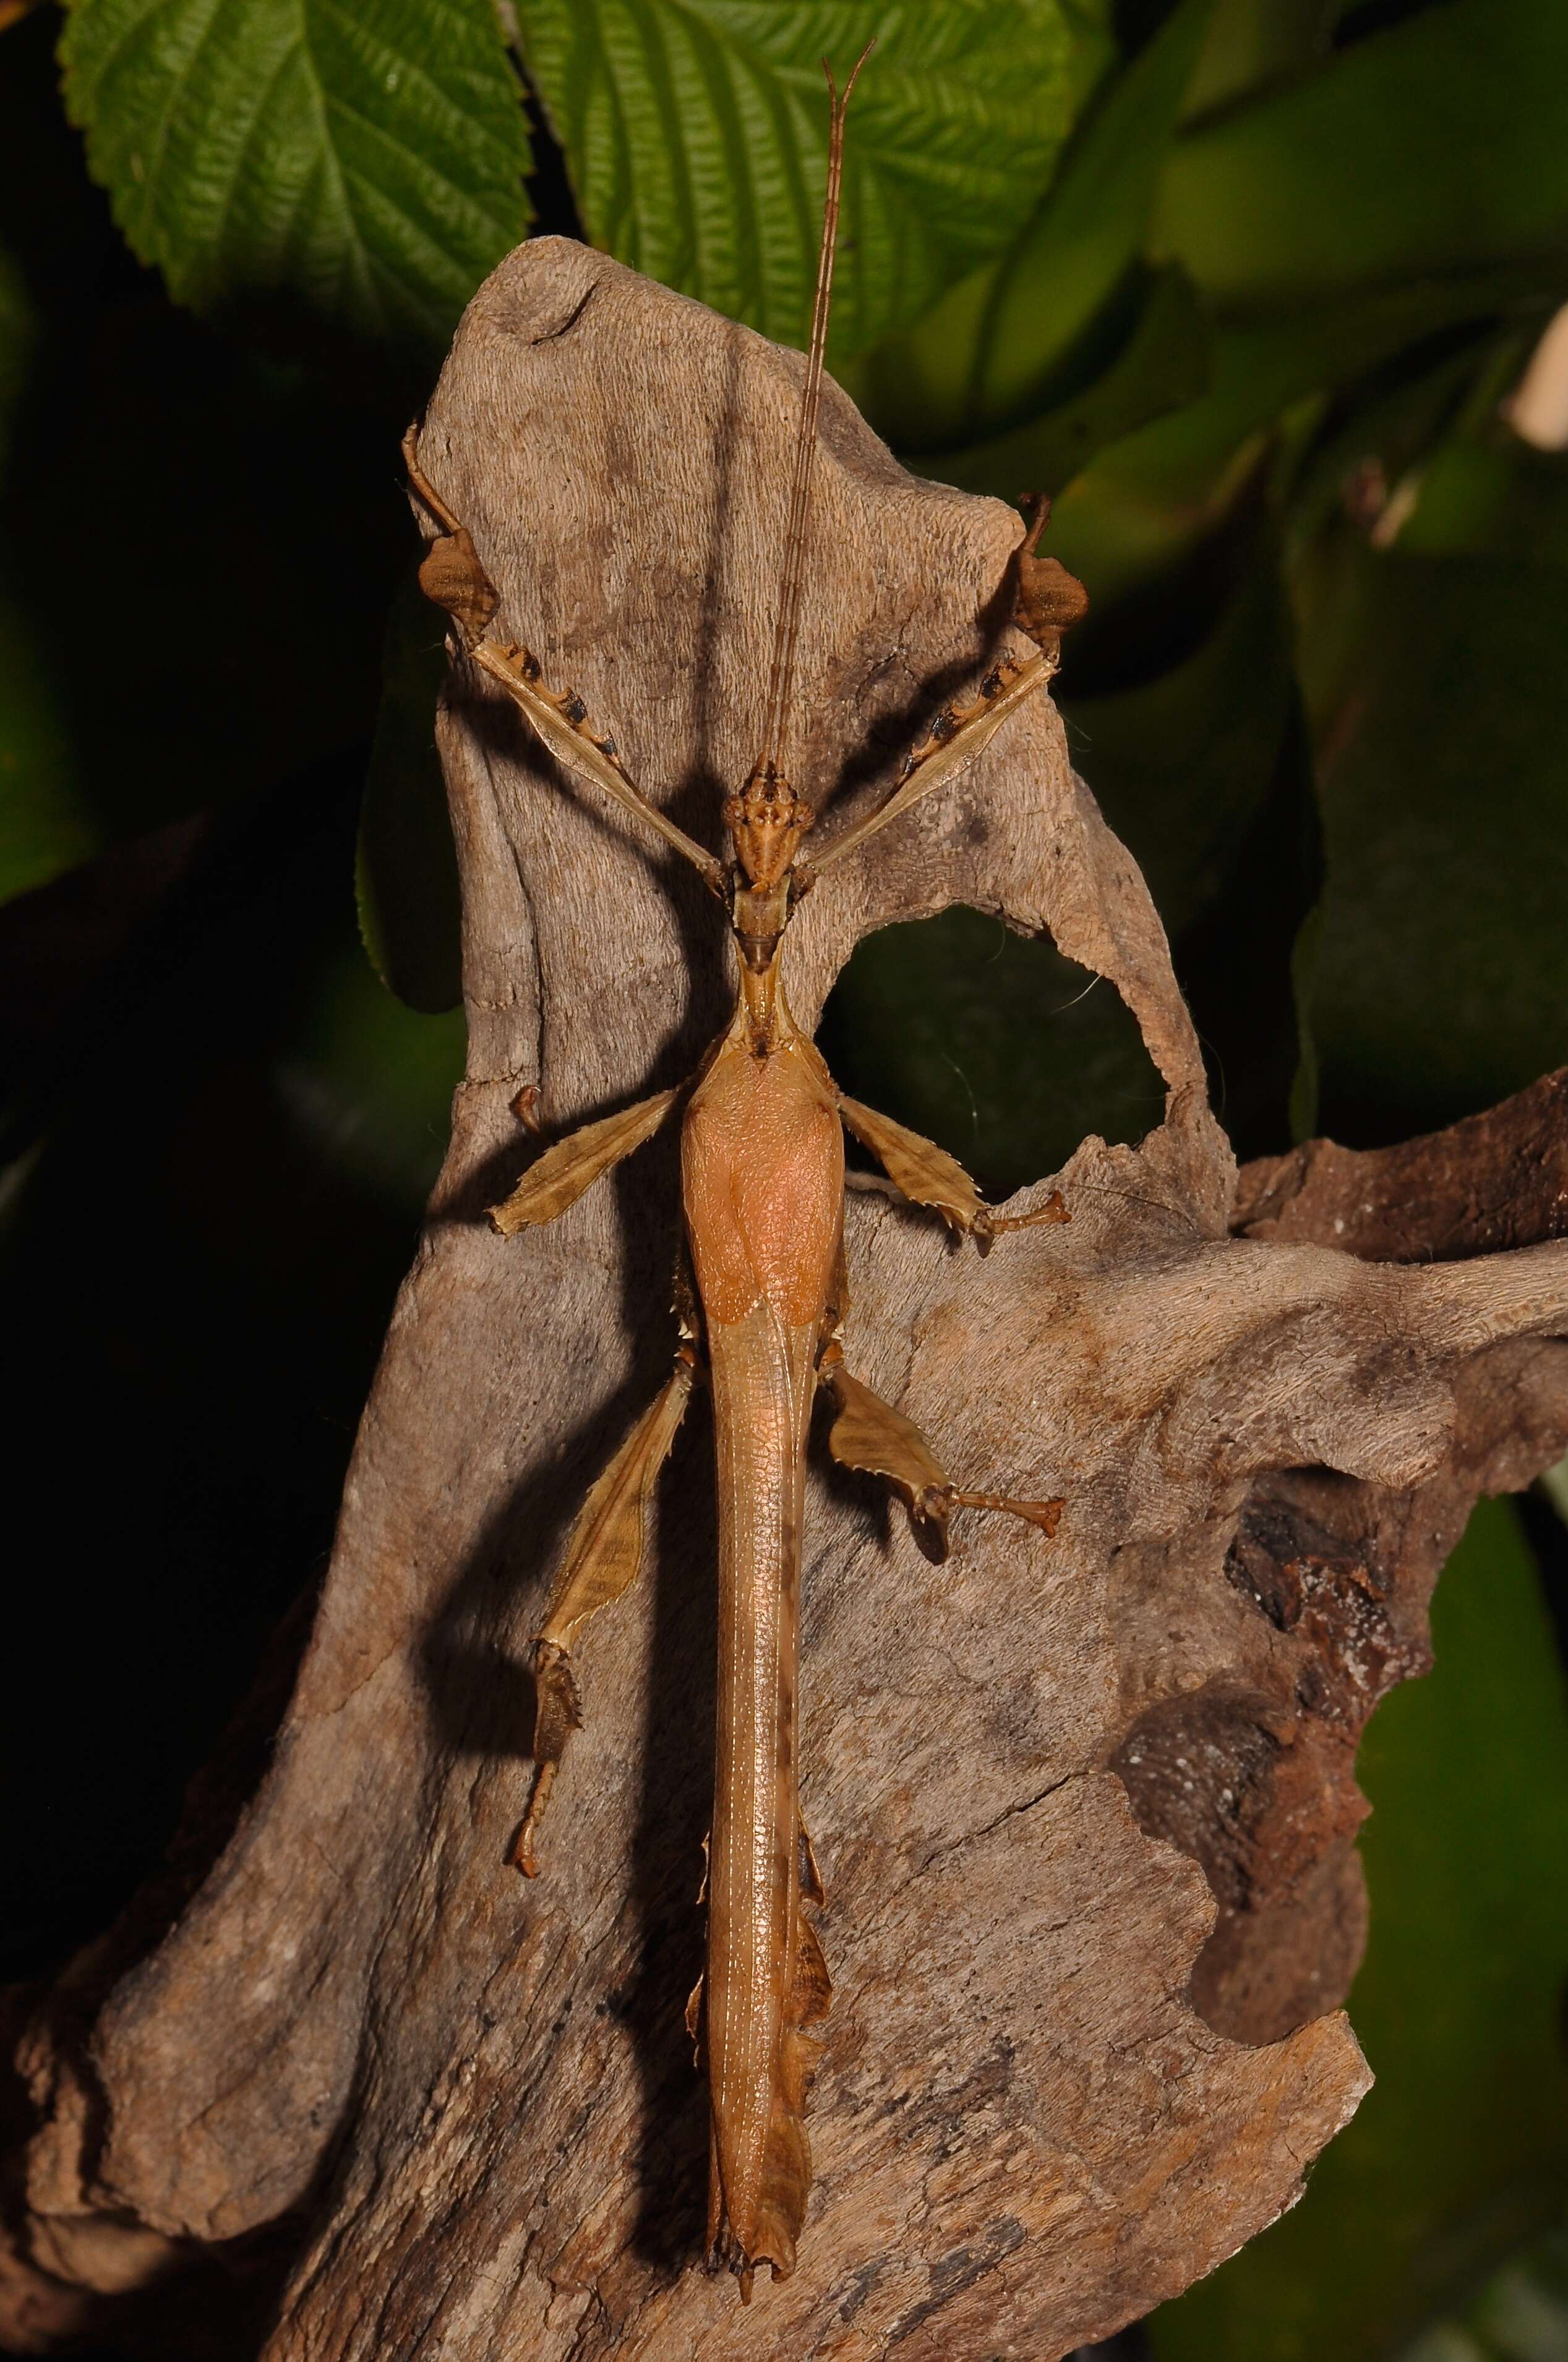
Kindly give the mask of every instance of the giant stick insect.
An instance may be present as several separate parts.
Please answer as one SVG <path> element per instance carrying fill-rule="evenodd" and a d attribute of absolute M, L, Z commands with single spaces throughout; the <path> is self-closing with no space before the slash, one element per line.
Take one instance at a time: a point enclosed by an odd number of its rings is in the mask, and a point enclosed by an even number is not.
<path fill-rule="evenodd" d="M 719 1645 L 716 1775 L 708 1863 L 706 1969 L 687 2016 L 706 2064 L 710 2093 L 709 2260 L 732 2268 L 747 2301 L 760 2262 L 779 2279 L 792 2270 L 812 2173 L 803 2108 L 813 2042 L 804 2030 L 828 2010 L 831 1983 L 806 1904 L 823 1893 L 798 1805 L 798 1617 L 806 1440 L 817 1388 L 832 1397 L 829 1451 L 841 1463 L 884 1477 L 903 1498 L 921 1547 L 940 1560 L 955 1507 L 1006 1511 L 1053 1535 L 1063 1502 L 1018 1500 L 955 1485 L 917 1429 L 845 1368 L 844 1126 L 878 1158 L 896 1190 L 987 1249 L 999 1231 L 1068 1218 L 1059 1195 L 1017 1218 L 996 1215 L 954 1157 L 837 1089 L 814 1045 L 791 1018 L 780 976 L 780 952 L 793 910 L 831 869 L 966 766 L 1057 669 L 1061 634 L 1087 607 L 1082 589 L 1057 561 L 1036 555 L 1048 504 L 1038 502 L 1017 560 L 1012 619 L 1037 646 L 1027 661 L 996 661 L 970 701 L 940 711 L 883 804 L 808 864 L 799 851 L 815 819 L 784 770 L 840 196 L 845 108 L 859 64 L 840 96 L 832 78 L 828 182 L 810 346 L 794 457 L 761 755 L 745 784 L 723 805 L 731 857 L 718 860 L 643 795 L 575 692 L 549 688 L 531 651 L 490 635 L 499 601 L 468 532 L 419 469 L 416 428 L 404 444 L 411 489 L 439 528 L 420 570 L 423 588 L 451 617 L 462 653 L 507 693 L 560 769 L 592 782 L 690 861 L 730 912 L 738 981 L 734 1018 L 691 1081 L 585 1127 L 545 1150 L 490 1219 L 503 1236 L 553 1220 L 679 1109 L 686 1246 L 677 1293 L 679 1336 L 673 1375 L 594 1485 L 578 1518 L 533 1656 L 537 1695 L 533 1789 L 513 1858 L 533 1877 L 536 1833 L 569 1735 L 582 1721 L 572 1654 L 589 1617 L 624 1593 L 639 1569 L 646 1507 L 697 1379 L 705 1375 L 712 1396 L 718 1484 Z"/>

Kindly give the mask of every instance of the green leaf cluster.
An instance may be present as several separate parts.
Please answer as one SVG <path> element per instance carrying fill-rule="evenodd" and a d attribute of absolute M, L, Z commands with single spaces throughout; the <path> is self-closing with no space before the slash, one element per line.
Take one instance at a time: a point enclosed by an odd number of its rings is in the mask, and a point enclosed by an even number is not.
<path fill-rule="evenodd" d="M 852 354 L 921 315 L 954 280 L 1019 229 L 1046 182 L 1067 126 L 1072 88 L 1068 17 L 1056 0 L 946 0 L 946 5 L 890 6 L 879 0 L 781 6 L 756 0 L 522 0 L 516 15 L 523 62 L 572 167 L 574 190 L 589 236 L 634 266 L 786 341 L 800 342 L 810 314 L 825 178 L 823 58 L 843 82 L 868 40 L 878 46 L 858 91 L 845 180 L 842 270 L 835 298 L 834 352 Z"/>
<path fill-rule="evenodd" d="M 1504 401 L 1568 289 L 1568 18 L 1547 0 L 1449 0 L 1399 10 L 1181 0 L 1099 86 L 1041 203 L 1008 248 L 849 370 L 861 402 L 917 469 L 1003 498 L 1041 488 L 1055 497 L 1052 547 L 1091 590 L 1092 615 L 1071 642 L 1060 688 L 1079 764 L 1154 886 L 1211 1061 L 1217 1096 L 1242 1153 L 1262 1152 L 1305 1126 L 1368 1143 L 1452 1120 L 1568 1059 L 1568 951 L 1559 803 L 1568 676 L 1551 653 L 1562 623 L 1568 458 L 1527 447 L 1507 425 Z M 838 1049 L 915 992 L 922 950 L 895 936 L 862 947 L 832 1011 Z M 989 1135 L 992 1181 L 1021 1180 L 1056 1146 L 1025 1085 Z M 977 1029 L 908 1082 L 907 1117 L 940 1118 L 954 1065 L 977 1076 L 1005 1054 Z M 1092 1127 L 1121 1137 L 1126 1114 L 1097 1092 L 1089 1059 L 1075 1104 Z M 1014 1036 L 1020 1070 L 1043 1073 L 1038 1032 Z"/>
<path fill-rule="evenodd" d="M 411 333 L 439 347 L 479 279 L 524 232 L 527 137 L 491 0 L 76 0 L 61 47 L 66 104 L 132 249 L 162 270 L 176 298 L 203 310 L 251 299 L 297 303 L 331 324 L 390 338 Z"/>
<path fill-rule="evenodd" d="M 525 231 L 530 154 L 516 68 L 566 153 L 581 222 L 596 244 L 778 337 L 797 337 L 809 313 L 824 178 L 824 58 L 845 77 L 867 42 L 878 40 L 878 70 L 860 104 L 845 196 L 845 260 L 834 330 L 847 352 L 920 315 L 949 283 L 1017 230 L 1048 180 L 1079 86 L 1110 46 L 1094 10 L 1053 0 L 950 0 L 933 7 L 855 0 L 781 6 L 773 0 L 525 0 L 501 12 L 485 0 L 73 0 L 61 50 L 67 105 L 134 251 L 160 268 L 178 299 L 204 310 L 259 297 L 391 342 L 411 337 L 438 353 L 477 281 Z"/>

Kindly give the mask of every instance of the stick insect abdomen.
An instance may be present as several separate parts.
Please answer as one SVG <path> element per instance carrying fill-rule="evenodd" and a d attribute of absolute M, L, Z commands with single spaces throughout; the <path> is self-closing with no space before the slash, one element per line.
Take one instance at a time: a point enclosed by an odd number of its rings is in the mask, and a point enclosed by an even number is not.
<path fill-rule="evenodd" d="M 688 1226 L 704 1315 L 715 1424 L 719 1532 L 719 1683 L 704 2019 L 712 2127 L 710 2246 L 740 2273 L 743 2293 L 763 2260 L 781 2278 L 792 2268 L 810 2182 L 810 2154 L 802 2116 L 809 2049 L 801 2029 L 827 2007 L 828 1981 L 815 1937 L 801 1910 L 803 1860 L 798 1798 L 798 1624 L 805 1451 L 820 1349 L 838 1262 L 843 1212 L 843 1138 L 830 1082 L 813 1048 L 798 1035 L 762 1056 L 732 1036 L 692 1098 L 682 1131 L 683 1188 Z"/>

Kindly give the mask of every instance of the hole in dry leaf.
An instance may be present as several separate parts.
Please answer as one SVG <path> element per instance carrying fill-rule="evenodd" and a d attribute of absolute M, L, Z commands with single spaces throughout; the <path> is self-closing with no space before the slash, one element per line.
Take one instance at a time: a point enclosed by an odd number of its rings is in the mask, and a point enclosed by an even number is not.
<path fill-rule="evenodd" d="M 1048 939 L 1017 936 L 994 917 L 956 906 L 932 919 L 888 926 L 861 942 L 829 998 L 817 1038 L 843 1089 L 933 1139 L 965 1163 L 993 1198 L 1059 1169 L 1087 1134 L 1133 1143 L 1159 1123 L 1164 1111 L 1164 1088 L 1134 1019 L 1111 983 L 1064 956 Z"/>

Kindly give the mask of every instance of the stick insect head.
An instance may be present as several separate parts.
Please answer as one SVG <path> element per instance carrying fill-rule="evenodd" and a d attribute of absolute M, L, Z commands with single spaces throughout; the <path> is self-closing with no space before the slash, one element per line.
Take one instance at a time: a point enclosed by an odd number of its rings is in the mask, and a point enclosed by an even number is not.
<path fill-rule="evenodd" d="M 832 105 L 827 183 L 809 353 L 795 445 L 778 609 L 772 651 L 764 749 L 743 790 L 726 800 L 723 817 L 749 896 L 771 894 L 786 885 L 801 840 L 815 820 L 813 809 L 796 793 L 782 767 L 783 739 L 791 697 L 803 583 L 807 532 L 842 182 L 845 114 L 854 84 L 873 44 L 868 44 L 840 94 L 826 61 L 823 61 Z"/>
<path fill-rule="evenodd" d="M 723 815 L 731 835 L 735 858 L 750 888 L 763 892 L 782 884 L 791 867 L 802 838 L 815 822 L 814 810 L 801 799 L 771 760 L 765 759 L 755 768 L 741 793 L 726 800 Z"/>

